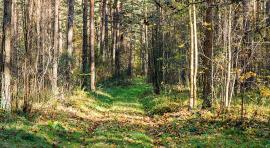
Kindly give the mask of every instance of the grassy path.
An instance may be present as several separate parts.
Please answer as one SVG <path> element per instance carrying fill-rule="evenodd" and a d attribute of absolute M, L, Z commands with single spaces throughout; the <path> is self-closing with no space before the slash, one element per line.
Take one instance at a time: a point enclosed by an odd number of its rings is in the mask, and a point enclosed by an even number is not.
<path fill-rule="evenodd" d="M 123 86 L 100 89 L 95 93 L 87 93 L 80 91 L 76 91 L 74 95 L 63 100 L 53 100 L 45 104 L 35 105 L 36 107 L 31 115 L 15 115 L 10 116 L 0 112 L 0 147 L 73 147 L 124 147 L 154 147 L 154 142 L 153 137 L 148 134 L 149 129 L 152 129 L 154 125 L 152 122 L 151 118 L 149 118 L 140 98 L 145 92 L 151 91 L 151 88 L 140 80 L 135 80 L 132 85 Z"/>
<path fill-rule="evenodd" d="M 154 128 L 154 124 L 151 119 L 151 118 L 147 116 L 147 112 L 144 107 L 144 105 L 140 97 L 146 92 L 150 91 L 150 87 L 143 83 L 139 81 L 133 84 L 135 85 L 110 88 L 106 89 L 102 92 L 97 92 L 96 96 L 101 102 L 100 106 L 106 106 L 100 110 L 103 114 L 103 119 L 97 122 L 97 126 L 93 130 L 91 135 L 88 141 L 96 146 L 106 147 L 109 146 L 114 146 L 118 145 L 128 147 L 154 147 L 154 142 L 153 138 L 147 133 L 150 129 Z"/>

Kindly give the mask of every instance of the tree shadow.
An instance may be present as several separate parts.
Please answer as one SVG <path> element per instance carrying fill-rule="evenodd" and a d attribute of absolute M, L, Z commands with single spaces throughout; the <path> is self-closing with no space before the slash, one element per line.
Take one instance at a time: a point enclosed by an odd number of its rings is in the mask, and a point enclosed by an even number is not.
<path fill-rule="evenodd" d="M 36 133 L 31 133 L 27 131 L 20 129 L 21 130 L 13 128 L 9 129 L 2 128 L 1 130 L 0 128 L 0 147 L 52 147 L 52 144 L 46 140 L 46 138 L 39 136 L 38 137 Z"/>
<path fill-rule="evenodd" d="M 89 146 L 101 146 L 106 147 L 115 146 L 136 147 L 153 147 L 153 142 L 154 140 L 148 135 L 144 132 L 139 130 L 135 127 L 132 127 L 132 125 L 121 125 L 117 122 L 110 122 L 112 123 L 108 123 L 104 126 L 97 128 L 94 132 L 86 141 L 87 142 Z"/>
<path fill-rule="evenodd" d="M 162 135 L 155 134 L 156 138 L 161 138 L 162 144 L 166 146 L 170 146 L 174 142 L 181 147 L 182 146 L 188 145 L 192 147 L 240 147 L 262 147 L 269 146 L 270 132 L 269 123 L 265 122 L 259 121 L 252 122 L 248 121 L 245 123 L 240 125 L 238 120 L 234 119 L 227 119 L 223 120 L 219 119 L 205 119 L 197 116 L 195 117 L 191 117 L 190 119 L 174 121 L 173 122 L 165 123 L 158 128 L 157 131 L 162 132 Z M 167 139 L 172 139 L 176 137 L 180 138 L 176 141 L 172 141 Z"/>

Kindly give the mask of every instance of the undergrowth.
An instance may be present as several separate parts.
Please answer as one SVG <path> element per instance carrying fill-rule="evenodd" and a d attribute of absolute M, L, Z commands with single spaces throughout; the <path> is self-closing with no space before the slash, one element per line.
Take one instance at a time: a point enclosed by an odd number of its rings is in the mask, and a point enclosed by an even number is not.
<path fill-rule="evenodd" d="M 188 91 L 164 93 L 158 96 L 153 94 L 151 86 L 147 84 L 141 79 L 136 79 L 124 80 L 120 83 L 112 80 L 103 83 L 95 93 L 91 93 L 79 90 L 75 91 L 73 95 L 65 98 L 53 99 L 44 104 L 34 104 L 32 113 L 26 115 L 21 113 L 6 114 L 0 110 L 0 147 L 107 147 L 195 147 L 270 147 L 270 109 L 268 105 L 262 105 L 248 102 L 245 107 L 245 116 L 243 124 L 239 122 L 240 109 L 240 105 L 236 103 L 232 106 L 231 110 L 227 112 L 222 112 L 218 107 L 214 110 L 206 111 L 195 110 L 191 112 L 187 110 L 188 102 Z"/>

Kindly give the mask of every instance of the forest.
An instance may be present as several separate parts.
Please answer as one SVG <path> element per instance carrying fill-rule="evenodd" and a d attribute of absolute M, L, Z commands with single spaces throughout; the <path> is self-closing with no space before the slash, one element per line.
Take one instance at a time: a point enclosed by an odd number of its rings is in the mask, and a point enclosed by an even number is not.
<path fill-rule="evenodd" d="M 0 0 L 0 68 L 0 91 L 0 147 L 6 148 L 43 147 L 59 148 L 64 147 L 85 147 L 118 148 L 125 147 L 139 148 L 214 147 L 244 147 L 265 148 L 270 147 L 270 0 Z"/>

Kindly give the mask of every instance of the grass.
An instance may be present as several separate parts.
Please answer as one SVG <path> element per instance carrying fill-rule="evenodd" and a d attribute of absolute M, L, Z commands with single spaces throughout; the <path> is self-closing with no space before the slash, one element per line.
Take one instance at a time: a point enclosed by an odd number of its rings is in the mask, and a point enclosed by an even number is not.
<path fill-rule="evenodd" d="M 187 92 L 163 94 L 159 96 L 152 95 L 151 86 L 147 84 L 141 79 L 134 79 L 125 82 L 125 85 L 119 85 L 115 86 L 107 84 L 94 93 L 89 93 L 78 90 L 70 97 L 63 99 L 55 99 L 45 104 L 35 104 L 33 112 L 29 115 L 19 114 L 8 115 L 0 111 L 0 147 L 107 147 L 146 147 L 146 148 L 163 146 L 164 147 L 270 147 L 270 130 L 269 117 L 270 111 L 269 106 L 261 107 L 255 111 L 258 106 L 252 105 L 247 106 L 245 123 L 239 125 L 238 106 L 234 106 L 233 110 L 227 114 L 223 114 L 217 111 L 213 112 L 207 111 L 194 111 L 193 113 L 186 110 L 188 101 L 188 97 Z"/>

